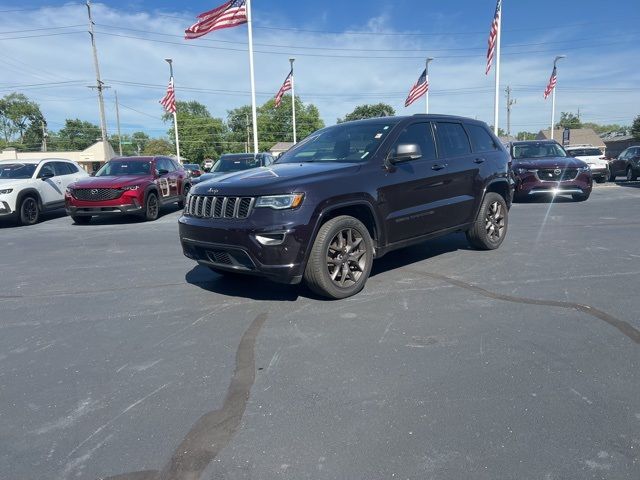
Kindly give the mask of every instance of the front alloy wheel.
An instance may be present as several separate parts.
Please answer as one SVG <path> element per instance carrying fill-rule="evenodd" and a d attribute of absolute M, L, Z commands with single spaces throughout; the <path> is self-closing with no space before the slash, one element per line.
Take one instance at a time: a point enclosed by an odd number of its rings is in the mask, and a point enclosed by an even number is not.
<path fill-rule="evenodd" d="M 494 192 L 490 192 L 486 194 L 481 206 L 477 220 L 466 235 L 469 242 L 473 247 L 483 250 L 489 250 L 498 248 L 504 240 L 507 231 L 508 223 L 508 211 L 505 199 L 499 194 Z"/>
<path fill-rule="evenodd" d="M 39 216 L 39 207 L 37 202 L 34 197 L 26 197 L 22 202 L 20 208 L 20 215 L 19 220 L 22 225 L 32 225 L 38 222 Z"/>
<path fill-rule="evenodd" d="M 358 231 L 351 228 L 347 228 L 339 231 L 334 237 L 327 248 L 326 257 L 328 273 L 335 285 L 343 288 L 352 286 L 357 283 L 363 272 L 366 266 L 365 260 L 366 250 L 362 236 Z"/>

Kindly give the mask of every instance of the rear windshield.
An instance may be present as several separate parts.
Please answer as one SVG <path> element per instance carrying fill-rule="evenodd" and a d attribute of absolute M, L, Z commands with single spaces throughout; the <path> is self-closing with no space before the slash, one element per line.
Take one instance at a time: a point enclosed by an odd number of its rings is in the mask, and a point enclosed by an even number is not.
<path fill-rule="evenodd" d="M 255 168 L 260 166 L 260 161 L 251 156 L 249 157 L 245 157 L 225 156 L 223 155 L 211 170 L 211 172 L 217 172 L 221 173 L 226 172 L 233 172 Z"/>
<path fill-rule="evenodd" d="M 2 164 L 0 167 L 0 178 L 23 179 L 27 179 L 32 177 L 35 171 L 37 164 L 28 164 L 14 163 L 12 164 Z"/>
<path fill-rule="evenodd" d="M 339 162 L 363 162 L 369 159 L 375 152 L 398 121 L 382 121 L 377 123 L 351 124 L 340 124 L 314 133 L 283 154 L 275 163 L 322 162 L 334 161 Z"/>
<path fill-rule="evenodd" d="M 107 176 L 138 175 L 147 175 L 151 173 L 152 161 L 147 161 L 116 160 L 118 161 L 108 161 L 95 175 L 96 177 Z"/>
<path fill-rule="evenodd" d="M 602 155 L 602 153 L 599 149 L 595 148 L 582 148 L 580 149 L 572 149 L 567 151 L 568 154 L 573 157 L 584 156 L 591 156 Z"/>
<path fill-rule="evenodd" d="M 512 148 L 512 155 L 513 159 L 559 157 L 566 157 L 567 155 L 564 149 L 557 144 L 553 143 L 533 143 L 531 144 L 515 144 Z"/>

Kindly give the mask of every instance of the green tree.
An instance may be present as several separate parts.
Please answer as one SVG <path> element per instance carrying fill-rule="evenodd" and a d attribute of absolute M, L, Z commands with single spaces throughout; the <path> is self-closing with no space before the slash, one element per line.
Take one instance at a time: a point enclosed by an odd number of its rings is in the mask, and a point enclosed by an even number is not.
<path fill-rule="evenodd" d="M 134 156 L 144 151 L 146 145 L 149 140 L 149 136 L 143 132 L 135 132 L 132 134 L 122 134 L 122 148 L 124 156 Z M 119 144 L 118 134 L 113 134 L 109 140 L 115 152 L 118 152 Z"/>
<path fill-rule="evenodd" d="M 640 140 L 640 115 L 639 115 L 637 116 L 636 116 L 631 127 L 631 134 L 635 139 Z"/>
<path fill-rule="evenodd" d="M 247 151 L 244 149 L 252 150 L 252 126 L 251 122 L 252 116 L 251 105 L 246 105 L 227 112 L 227 124 L 228 132 L 226 144 L 228 153 L 241 153 Z"/>
<path fill-rule="evenodd" d="M 535 140 L 537 135 L 536 134 L 531 132 L 522 131 L 517 133 L 516 138 L 516 139 L 520 141 L 527 140 Z"/>
<path fill-rule="evenodd" d="M 217 159 L 225 149 L 225 142 L 227 131 L 226 126 L 222 119 L 212 117 L 205 105 L 195 101 L 176 101 L 178 129 L 180 144 L 181 156 L 190 162 L 200 163 L 206 158 Z M 168 132 L 169 137 L 175 146 L 175 138 L 174 129 L 170 128 Z M 165 112 L 163 119 L 167 122 L 172 121 L 173 116 Z"/>
<path fill-rule="evenodd" d="M 561 127 L 566 128 L 577 129 L 582 128 L 582 125 L 580 119 L 577 115 L 570 112 L 561 112 L 560 121 L 556 124 L 556 128 Z"/>
<path fill-rule="evenodd" d="M 602 134 L 610 132 L 625 131 L 629 129 L 629 127 L 617 124 L 599 124 L 591 122 L 582 122 L 582 128 L 590 128 L 594 130 L 597 134 Z"/>
<path fill-rule="evenodd" d="M 384 103 L 379 103 L 377 104 L 365 104 L 357 106 L 352 112 L 347 114 L 343 119 L 338 119 L 337 122 L 340 123 L 348 121 L 387 116 L 394 116 L 396 112 L 392 106 Z"/>
<path fill-rule="evenodd" d="M 89 122 L 78 119 L 66 119 L 64 127 L 52 138 L 51 145 L 56 150 L 83 150 L 101 140 L 101 129 L 96 125 Z"/>
<path fill-rule="evenodd" d="M 38 104 L 30 100 L 23 94 L 13 92 L 0 99 L 0 131 L 6 144 L 15 142 L 17 147 L 36 149 L 41 146 L 43 137 L 42 126 L 45 120 Z M 28 138 L 25 137 L 29 133 Z"/>
<path fill-rule="evenodd" d="M 141 154 L 151 156 L 162 155 L 170 155 L 175 153 L 175 148 L 172 143 L 165 139 L 151 139 L 146 142 L 145 148 Z"/>

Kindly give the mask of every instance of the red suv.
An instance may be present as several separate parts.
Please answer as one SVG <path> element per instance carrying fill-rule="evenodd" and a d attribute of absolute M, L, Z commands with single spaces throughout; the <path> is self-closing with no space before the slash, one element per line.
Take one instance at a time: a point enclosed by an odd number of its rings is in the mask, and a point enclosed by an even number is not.
<path fill-rule="evenodd" d="M 130 215 L 139 215 L 147 220 L 155 220 L 158 216 L 160 208 L 165 205 L 178 202 L 179 208 L 183 208 L 185 198 L 190 188 L 189 176 L 179 163 L 169 157 L 131 157 L 115 158 L 107 162 L 94 176 L 83 179 L 68 186 L 65 196 L 65 207 L 67 212 L 77 224 L 88 224 L 93 216 Z"/>

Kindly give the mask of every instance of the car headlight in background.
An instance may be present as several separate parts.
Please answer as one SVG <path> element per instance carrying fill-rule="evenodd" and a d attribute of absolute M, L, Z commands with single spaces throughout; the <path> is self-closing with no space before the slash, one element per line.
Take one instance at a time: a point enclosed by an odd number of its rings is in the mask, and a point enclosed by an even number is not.
<path fill-rule="evenodd" d="M 300 206 L 304 197 L 304 193 L 293 193 L 295 194 L 266 196 L 258 197 L 255 204 L 255 208 L 270 208 L 279 210 L 280 209 L 291 209 Z"/>
<path fill-rule="evenodd" d="M 9 189 L 2 189 L 0 190 L 0 194 L 8 194 L 12 193 L 13 189 L 11 188 L 7 188 Z"/>
<path fill-rule="evenodd" d="M 580 167 L 577 169 L 579 173 L 580 172 L 586 172 L 590 171 L 590 167 L 588 166 L 584 167 Z"/>
<path fill-rule="evenodd" d="M 538 170 L 533 169 L 521 168 L 515 168 L 514 171 L 516 174 L 533 173 L 537 171 Z"/>
<path fill-rule="evenodd" d="M 125 191 L 135 191 L 139 189 L 141 187 L 138 185 L 133 185 L 131 186 L 125 186 L 121 188 Z"/>

